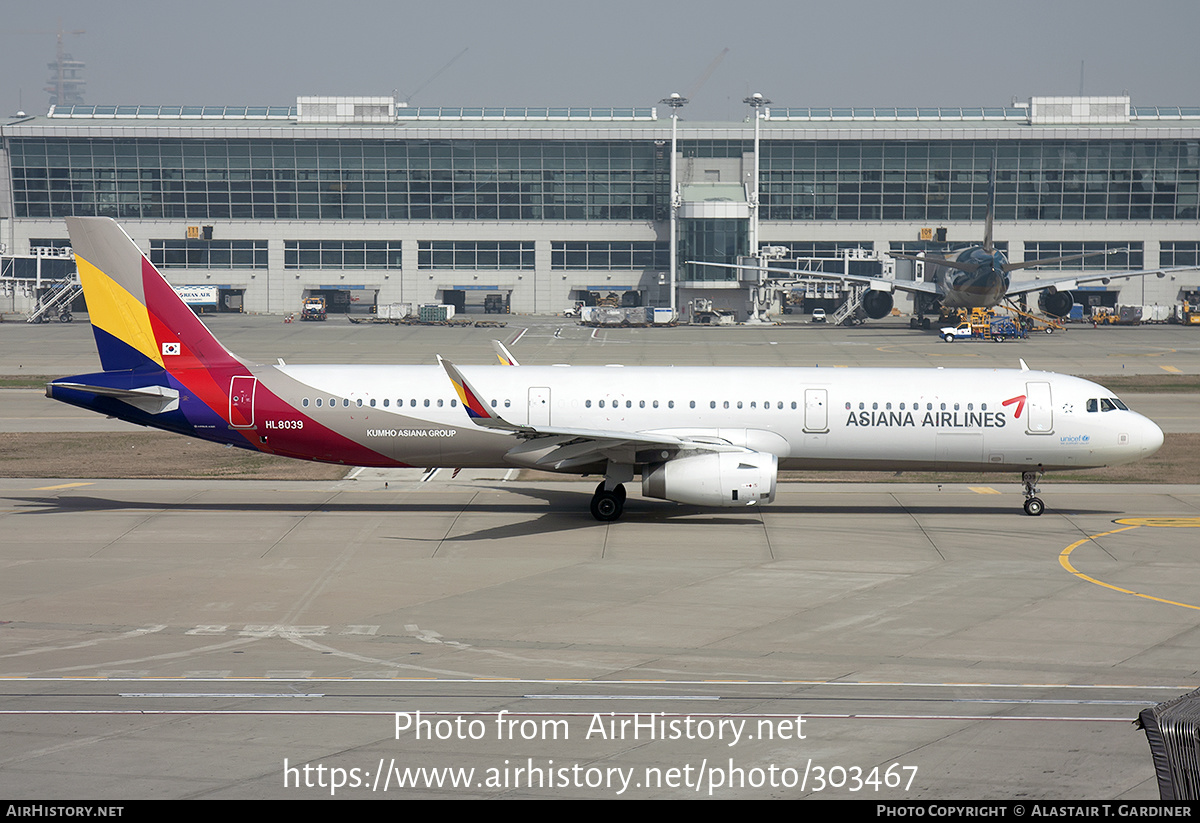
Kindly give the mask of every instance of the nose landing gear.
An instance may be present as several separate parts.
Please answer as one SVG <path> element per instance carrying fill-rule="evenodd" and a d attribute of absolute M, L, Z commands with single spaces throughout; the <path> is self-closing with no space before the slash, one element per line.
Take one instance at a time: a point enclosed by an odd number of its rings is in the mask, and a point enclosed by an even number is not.
<path fill-rule="evenodd" d="M 1043 513 L 1045 506 L 1043 501 L 1037 495 L 1040 491 L 1036 484 L 1044 473 L 1040 470 L 1023 472 L 1022 479 L 1024 486 L 1024 494 L 1026 498 L 1024 505 L 1024 511 L 1031 516 L 1039 516 Z"/>

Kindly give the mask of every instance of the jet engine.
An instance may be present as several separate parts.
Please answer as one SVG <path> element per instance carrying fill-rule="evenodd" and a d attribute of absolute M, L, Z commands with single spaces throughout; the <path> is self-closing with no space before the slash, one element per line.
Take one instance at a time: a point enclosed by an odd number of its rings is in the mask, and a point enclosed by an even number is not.
<path fill-rule="evenodd" d="M 892 310 L 894 301 L 891 293 L 884 291 L 879 291 L 871 290 L 863 297 L 863 309 L 870 319 L 879 319 L 888 315 Z"/>
<path fill-rule="evenodd" d="M 1057 317 L 1064 317 L 1069 314 L 1074 304 L 1074 295 L 1069 291 L 1060 291 L 1047 289 L 1039 295 L 1039 308 L 1045 313 Z"/>
<path fill-rule="evenodd" d="M 647 466 L 642 474 L 642 496 L 708 507 L 738 507 L 771 503 L 775 497 L 778 460 L 776 455 L 758 452 L 721 452 L 694 455 Z"/>

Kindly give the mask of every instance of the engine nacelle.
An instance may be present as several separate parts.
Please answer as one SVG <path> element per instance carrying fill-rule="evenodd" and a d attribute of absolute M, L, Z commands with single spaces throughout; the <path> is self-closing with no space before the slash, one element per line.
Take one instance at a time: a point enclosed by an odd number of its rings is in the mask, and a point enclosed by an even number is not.
<path fill-rule="evenodd" d="M 1039 297 L 1039 308 L 1045 313 L 1057 317 L 1064 317 L 1069 314 L 1074 304 L 1074 295 L 1069 291 L 1055 291 L 1047 290 L 1042 292 Z"/>
<path fill-rule="evenodd" d="M 771 503 L 775 498 L 778 463 L 778 458 L 773 454 L 754 452 L 719 452 L 684 457 L 645 467 L 642 478 L 642 495 L 647 497 L 709 507 L 739 507 Z"/>
<path fill-rule="evenodd" d="M 890 314 L 894 304 L 893 296 L 890 292 L 870 290 L 863 298 L 863 310 L 870 319 L 880 319 Z"/>

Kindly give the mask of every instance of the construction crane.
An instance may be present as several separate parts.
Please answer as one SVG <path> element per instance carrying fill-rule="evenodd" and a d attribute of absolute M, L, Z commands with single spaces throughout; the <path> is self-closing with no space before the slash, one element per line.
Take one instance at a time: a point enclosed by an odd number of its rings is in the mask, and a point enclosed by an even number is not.
<path fill-rule="evenodd" d="M 729 48 L 724 48 L 710 63 L 698 80 L 682 96 L 691 100 L 695 95 L 711 76 L 730 50 Z"/>

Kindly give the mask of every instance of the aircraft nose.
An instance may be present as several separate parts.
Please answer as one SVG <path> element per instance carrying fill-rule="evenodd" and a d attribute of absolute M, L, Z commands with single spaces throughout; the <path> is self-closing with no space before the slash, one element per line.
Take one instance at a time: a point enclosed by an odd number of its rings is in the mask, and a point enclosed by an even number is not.
<path fill-rule="evenodd" d="M 1161 428 L 1150 419 L 1143 417 L 1139 428 L 1140 442 L 1143 457 L 1148 456 L 1158 451 L 1164 443 L 1164 434 Z"/>

